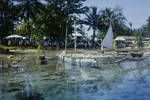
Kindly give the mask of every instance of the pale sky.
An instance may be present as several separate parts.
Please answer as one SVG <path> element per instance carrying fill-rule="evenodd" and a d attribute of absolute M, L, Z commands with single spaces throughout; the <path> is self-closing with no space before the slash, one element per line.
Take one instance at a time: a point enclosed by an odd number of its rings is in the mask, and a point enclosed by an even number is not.
<path fill-rule="evenodd" d="M 148 19 L 148 16 L 150 16 L 150 0 L 87 0 L 85 3 L 85 5 L 90 6 L 94 6 L 98 7 L 99 11 L 100 9 L 104 9 L 106 7 L 113 8 L 117 6 L 118 6 L 123 9 L 123 13 L 127 19 L 129 21 L 127 22 L 132 22 L 133 26 L 133 28 L 138 28 L 145 24 L 147 19 Z"/>

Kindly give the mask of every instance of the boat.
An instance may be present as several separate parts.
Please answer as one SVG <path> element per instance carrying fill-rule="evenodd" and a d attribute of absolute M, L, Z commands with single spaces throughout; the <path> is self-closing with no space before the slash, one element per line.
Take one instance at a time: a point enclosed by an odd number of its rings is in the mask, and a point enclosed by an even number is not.
<path fill-rule="evenodd" d="M 95 54 L 89 53 L 83 52 L 85 53 L 77 53 L 76 50 L 76 42 L 75 44 L 75 52 L 73 53 L 66 53 L 66 50 L 61 53 L 58 54 L 58 57 L 60 61 L 70 63 L 75 63 L 79 65 L 82 64 L 86 64 L 84 63 L 90 64 L 88 63 L 95 65 L 100 65 L 100 63 L 115 63 L 117 59 L 118 60 L 122 58 L 122 56 L 118 55 L 115 54 L 115 55 L 110 52 L 110 54 L 104 53 L 106 54 L 100 54 L 99 52 Z M 103 40 L 101 46 L 102 44 L 102 51 L 104 47 L 105 48 L 106 48 L 110 50 L 113 50 L 114 41 L 114 37 L 111 24 L 110 24 L 107 32 Z"/>
<path fill-rule="evenodd" d="M 137 37 L 135 42 L 138 48 L 136 49 L 138 50 L 135 50 L 130 53 L 133 58 L 136 58 L 134 57 L 139 58 L 143 57 L 144 52 L 142 50 L 144 45 L 142 39 L 142 34 L 139 34 Z"/>
<path fill-rule="evenodd" d="M 39 56 L 40 64 L 43 64 L 41 65 L 46 64 L 47 64 L 47 61 L 45 55 L 41 55 Z"/>
<path fill-rule="evenodd" d="M 105 53 L 103 57 L 97 58 L 97 62 L 105 64 L 112 63 L 114 63 L 123 57 L 119 55 L 114 54 L 116 55 L 112 54 L 114 43 L 114 36 L 112 28 L 112 25 L 110 24 L 107 32 L 101 44 L 101 49 L 103 52 L 104 53 Z M 104 48 L 109 49 L 107 50 L 111 50 L 110 54 L 108 54 L 104 52 Z"/>
<path fill-rule="evenodd" d="M 58 55 L 59 60 L 62 62 L 69 63 L 75 65 L 79 65 L 79 66 L 87 64 L 86 65 L 97 63 L 96 62 L 96 58 L 99 57 L 95 55 L 95 56 L 90 54 L 76 53 L 72 54 L 70 53 L 64 54 L 66 53 L 62 53 Z"/>
<path fill-rule="evenodd" d="M 133 58 L 138 57 L 139 58 L 143 57 L 143 54 L 145 53 L 141 52 L 137 51 L 139 52 L 132 52 L 130 53 Z"/>
<path fill-rule="evenodd" d="M 66 54 L 67 48 L 67 32 L 66 30 L 65 43 L 65 50 L 58 54 L 59 61 L 63 62 L 64 63 L 69 63 L 79 65 L 84 64 L 88 64 L 95 63 L 96 56 L 89 54 L 88 55 L 83 53 L 78 53 L 76 47 L 77 49 L 77 45 L 76 41 L 78 34 L 76 30 L 75 20 L 74 22 L 74 33 L 72 35 L 74 38 L 74 52 L 73 53 L 69 53 L 67 52 Z"/>

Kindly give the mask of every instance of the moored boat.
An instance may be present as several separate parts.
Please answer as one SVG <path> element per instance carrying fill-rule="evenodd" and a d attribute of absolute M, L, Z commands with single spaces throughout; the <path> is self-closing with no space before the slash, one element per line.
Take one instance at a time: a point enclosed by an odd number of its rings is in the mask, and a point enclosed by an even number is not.
<path fill-rule="evenodd" d="M 130 53 L 132 57 L 137 57 L 141 58 L 143 56 L 144 52 L 132 52 Z"/>
<path fill-rule="evenodd" d="M 114 55 L 111 51 L 110 54 L 106 54 L 106 51 L 105 54 L 101 54 L 97 53 L 97 54 L 82 53 L 78 54 L 76 51 L 76 50 L 75 48 L 75 52 L 70 54 L 66 53 L 66 51 L 63 51 L 60 55 L 59 53 L 58 57 L 61 61 L 70 63 L 71 61 L 71 63 L 74 62 L 79 64 L 82 63 L 93 63 L 99 65 L 101 63 L 114 63 L 120 60 L 121 58 L 122 60 L 122 56 L 118 55 Z M 109 49 L 109 50 L 113 50 L 114 41 L 114 37 L 112 27 L 110 23 L 107 33 L 106 34 L 106 35 L 101 44 L 103 50 L 104 50 L 103 47 Z M 76 49 L 76 46 L 75 47 Z"/>

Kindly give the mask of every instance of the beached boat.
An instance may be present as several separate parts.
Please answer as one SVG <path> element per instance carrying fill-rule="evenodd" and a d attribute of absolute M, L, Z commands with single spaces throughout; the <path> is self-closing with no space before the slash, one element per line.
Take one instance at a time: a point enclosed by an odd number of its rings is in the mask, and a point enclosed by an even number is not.
<path fill-rule="evenodd" d="M 41 55 L 39 56 L 40 64 L 47 64 L 48 60 L 47 62 L 45 55 Z"/>
<path fill-rule="evenodd" d="M 72 34 L 74 38 L 74 52 L 72 53 L 66 53 L 67 49 L 66 51 L 67 47 L 67 33 L 66 31 L 65 42 L 65 50 L 61 53 L 58 54 L 59 61 L 65 62 L 68 63 L 73 63 L 79 65 L 85 63 L 95 63 L 96 56 L 95 58 L 95 56 L 90 54 L 89 56 L 89 54 L 77 53 L 77 48 L 76 50 L 77 44 L 76 42 L 77 36 L 78 35 L 76 31 L 76 27 L 74 27 L 74 34 Z M 75 25 L 75 22 L 74 23 Z"/>
<path fill-rule="evenodd" d="M 118 60 L 122 58 L 121 56 L 117 55 L 113 55 L 112 53 L 110 54 L 105 54 L 107 53 L 103 54 L 97 53 L 98 54 L 87 53 L 83 54 L 85 53 L 77 53 L 76 50 L 76 45 L 75 47 L 75 52 L 70 54 L 66 53 L 66 51 L 64 51 L 60 54 L 58 54 L 58 57 L 61 61 L 69 63 L 78 63 L 76 64 L 85 63 L 90 63 L 99 65 L 99 63 L 114 63 Z M 112 28 L 111 23 L 104 39 L 103 40 L 101 45 L 103 45 L 101 46 L 109 49 L 112 50 L 113 48 L 114 41 Z"/>
<path fill-rule="evenodd" d="M 130 53 L 132 57 L 137 57 L 141 58 L 142 57 L 144 53 L 142 52 L 132 52 Z"/>
<path fill-rule="evenodd" d="M 86 54 L 88 55 L 79 53 L 69 54 L 62 53 L 58 55 L 59 60 L 63 62 L 74 64 L 78 65 L 85 64 L 96 63 L 96 58 L 99 56 L 96 56 L 88 54 Z"/>
<path fill-rule="evenodd" d="M 142 39 L 143 41 L 142 36 L 142 34 L 138 34 L 138 35 L 136 39 L 135 43 L 137 46 L 138 47 L 137 50 L 134 51 L 130 53 L 133 58 L 137 57 L 138 58 L 139 58 L 143 57 L 144 52 L 142 50 L 144 45 Z"/>
<path fill-rule="evenodd" d="M 107 32 L 101 44 L 101 50 L 104 52 L 104 48 L 107 48 L 105 49 L 113 50 L 114 41 L 114 37 L 112 28 L 111 24 L 110 24 Z M 113 63 L 120 59 L 121 56 L 117 55 L 113 55 L 112 52 L 112 51 L 111 52 L 111 54 L 107 55 L 108 54 L 103 53 L 105 54 L 104 56 L 97 59 L 97 62 L 104 63 Z"/>

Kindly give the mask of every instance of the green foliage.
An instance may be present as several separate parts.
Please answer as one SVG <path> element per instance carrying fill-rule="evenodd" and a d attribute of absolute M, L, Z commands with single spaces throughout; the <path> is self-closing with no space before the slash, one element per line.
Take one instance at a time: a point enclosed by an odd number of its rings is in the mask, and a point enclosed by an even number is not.
<path fill-rule="evenodd" d="M 16 5 L 19 11 L 18 14 L 20 16 L 18 16 L 21 20 L 21 22 L 23 22 L 27 24 L 27 26 L 26 30 L 27 28 L 26 33 L 28 33 L 30 37 L 31 34 L 31 32 L 32 22 L 36 19 L 36 15 L 39 13 L 42 14 L 42 12 L 44 9 L 44 7 L 40 0 L 17 0 L 18 2 L 18 4 Z"/>
<path fill-rule="evenodd" d="M 89 12 L 85 13 L 86 17 L 82 22 L 84 24 L 89 26 L 88 30 L 90 30 L 92 27 L 93 33 L 93 37 L 92 35 L 93 39 L 92 38 L 93 42 L 94 44 L 94 40 L 96 35 L 96 31 L 98 28 L 98 24 L 99 26 L 98 22 L 99 23 L 100 11 L 97 10 L 97 7 L 92 7 L 87 11 Z"/>
<path fill-rule="evenodd" d="M 99 31 L 97 35 L 99 39 L 103 39 L 105 37 L 105 33 L 100 31 Z"/>
<path fill-rule="evenodd" d="M 143 45 L 142 39 L 143 41 L 142 36 L 142 34 L 138 34 L 136 37 L 136 42 L 137 46 L 139 49 L 143 49 L 144 43 Z"/>
<path fill-rule="evenodd" d="M 115 33 L 115 36 L 122 35 L 132 35 L 130 31 L 129 32 L 129 28 L 125 25 L 126 19 L 123 14 L 123 13 L 122 9 L 121 9 L 117 7 L 118 8 L 110 9 L 112 8 L 107 8 L 103 10 L 101 10 L 101 12 L 99 22 L 99 28 L 98 26 L 99 30 L 100 30 L 105 33 L 106 33 L 110 23 L 111 23 L 113 28 L 113 32 Z"/>
<path fill-rule="evenodd" d="M 83 23 L 89 26 L 89 30 L 90 29 L 92 28 L 93 30 L 93 39 L 95 35 L 95 32 L 97 29 L 101 31 L 100 32 L 98 35 L 102 38 L 104 38 L 105 35 L 107 31 L 110 24 L 111 23 L 113 27 L 114 37 L 118 36 L 119 35 L 133 35 L 130 29 L 129 30 L 129 26 L 128 28 L 125 23 L 126 23 L 126 19 L 124 15 L 123 14 L 122 8 L 121 10 L 119 7 L 113 8 L 115 9 L 108 8 L 98 11 L 97 12 L 97 7 L 91 7 L 89 11 L 85 14 L 86 16 L 86 17 L 83 21 Z"/>
<path fill-rule="evenodd" d="M 147 22 L 147 23 L 140 28 L 136 30 L 137 33 L 141 32 L 142 33 L 144 37 L 150 37 L 150 17 L 148 17 Z"/>
<path fill-rule="evenodd" d="M 0 0 L 0 34 L 1 38 L 2 38 L 10 34 L 13 34 L 14 32 L 21 33 L 23 36 L 32 37 L 35 39 L 40 40 L 44 36 L 52 37 L 58 39 L 64 39 L 66 30 L 66 26 L 68 29 L 68 35 L 72 33 L 74 28 L 74 20 L 76 21 L 77 27 L 78 25 L 77 31 L 83 34 L 85 34 L 85 30 L 84 25 L 88 25 L 90 30 L 91 28 L 93 31 L 93 41 L 96 35 L 96 30 L 100 30 L 101 31 L 100 36 L 102 39 L 107 31 L 107 30 L 110 23 L 112 24 L 114 33 L 115 33 L 115 36 L 120 35 L 132 35 L 132 33 L 129 28 L 129 27 L 126 26 L 126 19 L 123 14 L 122 9 L 118 8 L 110 9 L 112 8 L 107 8 L 103 10 L 98 11 L 97 7 L 85 7 L 83 3 L 87 0 Z M 142 30 L 144 30 L 143 33 L 148 34 L 150 30 L 150 17 L 148 21 L 148 22 Z M 84 13 L 85 17 L 82 21 L 80 17 L 80 15 Z"/>
<path fill-rule="evenodd" d="M 32 38 L 36 40 L 40 40 L 39 41 L 43 39 L 44 35 L 37 32 L 36 33 L 36 29 L 35 31 L 33 28 L 32 33 L 35 33 L 31 35 L 31 39 Z"/>
<path fill-rule="evenodd" d="M 14 17 L 15 13 L 13 10 L 14 9 L 14 5 L 12 1 L 13 0 L 0 0 L 0 38 L 2 38 L 10 34 L 11 33 L 13 33 L 14 27 L 14 22 L 13 22 L 15 19 L 15 15 Z"/>
<path fill-rule="evenodd" d="M 68 27 L 68 33 L 72 33 L 73 31 L 73 21 L 74 19 L 72 15 L 75 14 L 80 14 L 86 11 L 87 8 L 83 6 L 83 2 L 86 0 L 46 0 L 47 2 L 45 6 L 45 10 L 44 14 L 40 15 L 42 14 L 37 15 L 37 17 L 35 21 L 35 27 L 40 30 L 43 35 L 47 35 L 47 36 L 56 38 L 60 39 L 64 39 L 66 30 L 66 27 Z M 78 20 L 78 18 L 75 19 Z"/>

